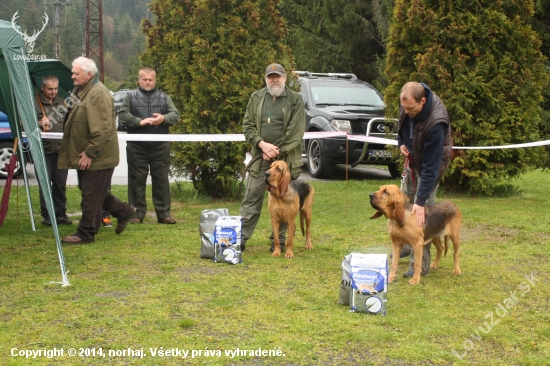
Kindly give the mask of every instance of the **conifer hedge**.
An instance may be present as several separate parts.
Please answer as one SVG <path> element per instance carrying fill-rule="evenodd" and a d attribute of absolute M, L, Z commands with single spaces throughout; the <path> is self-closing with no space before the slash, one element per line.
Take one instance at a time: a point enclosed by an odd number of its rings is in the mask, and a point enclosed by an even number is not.
<path fill-rule="evenodd" d="M 541 139 L 540 133 L 542 92 L 547 86 L 549 78 L 540 49 L 540 40 L 530 25 L 533 14 L 533 2 L 520 0 L 488 1 L 457 0 L 451 1 L 408 0 L 396 0 L 387 50 L 387 64 L 385 72 L 389 82 L 385 95 L 389 116 L 396 116 L 399 108 L 399 90 L 406 81 L 425 82 L 443 100 L 450 114 L 455 146 L 495 146 L 533 142 Z M 530 167 L 540 165 L 544 158 L 544 148 L 477 150 L 455 150 L 454 158 L 442 182 L 447 189 L 478 194 L 494 195 L 503 193 L 511 187 L 511 179 L 518 177 Z"/>
<path fill-rule="evenodd" d="M 172 97 L 182 116 L 181 123 L 173 127 L 172 133 L 195 134 L 242 134 L 242 121 L 247 103 L 251 93 L 265 86 L 264 75 L 266 66 L 274 62 L 281 63 L 288 71 L 295 70 L 290 50 L 283 42 L 286 32 L 286 26 L 276 8 L 278 1 L 250 1 L 228 0 L 196 1 L 192 0 L 153 0 L 149 5 L 156 18 L 153 23 L 145 19 L 142 25 L 148 41 L 147 49 L 142 56 L 142 64 L 156 68 L 159 86 Z M 224 142 L 193 142 L 189 143 L 174 143 L 172 147 L 172 167 L 175 172 L 189 177 L 199 193 L 214 197 L 233 197 L 244 168 L 245 153 L 249 147 L 246 143 Z"/>

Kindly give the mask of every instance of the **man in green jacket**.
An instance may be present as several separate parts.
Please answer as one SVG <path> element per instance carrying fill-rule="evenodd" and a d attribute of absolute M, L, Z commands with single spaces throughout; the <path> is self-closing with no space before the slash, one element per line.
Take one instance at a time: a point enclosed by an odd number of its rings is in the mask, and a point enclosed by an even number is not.
<path fill-rule="evenodd" d="M 283 160 L 288 164 L 293 180 L 299 177 L 303 163 L 301 159 L 302 143 L 306 123 L 303 99 L 299 94 L 292 91 L 286 86 L 286 74 L 284 68 L 279 64 L 272 64 L 267 67 L 265 74 L 266 87 L 253 93 L 249 100 L 243 122 L 243 131 L 246 141 L 252 145 L 251 153 L 253 158 L 262 157 L 252 164 L 249 170 L 245 194 L 240 210 L 242 222 L 242 242 L 244 243 L 251 238 L 260 216 L 266 189 L 265 174 L 274 160 Z M 281 250 L 284 249 L 287 227 L 286 223 L 281 223 L 279 236 L 281 243 Z M 271 251 L 273 251 L 273 232 L 270 237 L 271 243 Z"/>
<path fill-rule="evenodd" d="M 38 124 L 43 131 L 54 132 L 63 132 L 63 124 L 66 118 L 67 106 L 63 98 L 58 95 L 59 80 L 56 76 L 50 75 L 45 75 L 42 79 L 41 91 L 37 95 L 37 110 Z M 62 224 L 69 225 L 73 222 L 66 216 L 66 185 L 68 174 L 68 169 L 58 169 L 58 159 L 61 143 L 60 139 L 43 139 L 42 141 L 45 157 L 44 155 L 50 185 L 57 224 Z M 46 202 L 42 190 L 39 190 L 41 213 L 43 219 L 42 224 L 50 226 L 52 225 L 47 208 Z"/>
<path fill-rule="evenodd" d="M 58 163 L 59 169 L 77 169 L 78 181 L 82 196 L 81 206 L 82 216 L 76 231 L 73 235 L 63 238 L 63 243 L 76 244 L 83 244 L 95 241 L 95 236 L 101 226 L 102 206 L 118 219 L 118 224 L 115 231 L 118 235 L 123 231 L 134 214 L 135 208 L 127 203 L 122 202 L 110 192 L 109 187 L 114 169 L 119 164 L 119 155 L 118 138 L 115 121 L 114 104 L 110 92 L 99 80 L 97 73 L 98 69 L 94 61 L 84 57 L 79 57 L 72 62 L 72 78 L 74 82 L 73 97 L 77 102 L 70 108 L 68 119 L 65 124 Z"/>

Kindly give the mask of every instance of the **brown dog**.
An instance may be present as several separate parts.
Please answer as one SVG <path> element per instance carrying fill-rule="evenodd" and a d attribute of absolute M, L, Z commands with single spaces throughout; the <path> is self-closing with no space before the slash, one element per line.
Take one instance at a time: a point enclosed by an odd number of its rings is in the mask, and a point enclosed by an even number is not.
<path fill-rule="evenodd" d="M 279 231 L 280 222 L 286 222 L 288 225 L 288 237 L 286 241 L 286 245 L 285 258 L 294 258 L 293 249 L 293 239 L 295 232 L 295 217 L 300 211 L 300 221 L 302 233 L 304 236 L 304 221 L 305 219 L 306 229 L 305 233 L 306 239 L 306 249 L 312 249 L 310 230 L 310 225 L 312 217 L 312 208 L 314 193 L 314 187 L 304 181 L 298 180 L 291 181 L 291 175 L 287 164 L 283 161 L 276 161 L 271 164 L 270 168 L 265 175 L 266 189 L 269 193 L 268 203 L 268 207 L 271 217 L 271 221 L 274 238 L 274 250 L 272 256 L 279 257 L 281 252 L 280 246 Z"/>
<path fill-rule="evenodd" d="M 425 207 L 426 220 L 422 227 L 418 226 L 415 214 L 411 215 L 412 204 L 408 203 L 408 199 L 396 185 L 384 185 L 377 191 L 370 194 L 370 203 L 377 211 L 370 219 L 374 219 L 384 215 L 388 220 L 388 229 L 392 243 L 392 262 L 389 277 L 389 282 L 394 282 L 396 275 L 400 252 L 404 243 L 413 246 L 415 260 L 413 277 L 408 283 L 412 285 L 420 283 L 421 264 L 423 245 L 432 241 L 437 249 L 437 256 L 429 267 L 437 270 L 443 250 L 447 253 L 449 236 L 452 241 L 454 249 L 454 265 L 453 274 L 461 275 L 459 264 L 460 230 L 462 225 L 462 214 L 456 205 L 450 202 L 444 202 Z M 445 237 L 445 244 L 444 249 L 440 239 L 441 234 Z"/>

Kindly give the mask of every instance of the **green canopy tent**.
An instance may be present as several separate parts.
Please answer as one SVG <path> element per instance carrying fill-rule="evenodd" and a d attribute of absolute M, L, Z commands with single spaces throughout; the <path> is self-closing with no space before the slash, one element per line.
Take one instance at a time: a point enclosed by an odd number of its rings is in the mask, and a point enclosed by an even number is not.
<path fill-rule="evenodd" d="M 44 196 L 54 232 L 61 269 L 63 286 L 69 285 L 55 214 L 49 181 L 44 157 L 44 153 L 35 111 L 35 99 L 36 95 L 32 85 L 36 83 L 31 81 L 27 60 L 27 56 L 23 39 L 13 28 L 11 23 L 0 20 L 0 110 L 7 114 L 12 132 L 17 136 L 19 142 L 22 136 L 20 124 L 26 133 L 27 144 L 24 148 L 29 151 L 34 163 L 39 184 Z M 34 222 L 32 218 L 32 208 L 30 201 L 28 182 L 25 169 L 23 170 L 32 223 L 34 231 Z M 18 145 L 19 158 L 24 159 L 23 149 L 21 143 Z M 42 78 L 38 74 L 35 79 Z M 24 160 L 21 165 L 25 166 Z"/>
<path fill-rule="evenodd" d="M 46 75 L 53 75 L 57 77 L 59 81 L 59 90 L 58 92 L 61 97 L 68 98 L 74 86 L 73 81 L 71 77 L 72 75 L 71 69 L 58 60 L 50 59 L 45 60 L 35 61 L 28 61 L 27 64 L 30 76 L 31 83 L 37 91 L 40 87 L 42 82 L 42 77 Z"/>

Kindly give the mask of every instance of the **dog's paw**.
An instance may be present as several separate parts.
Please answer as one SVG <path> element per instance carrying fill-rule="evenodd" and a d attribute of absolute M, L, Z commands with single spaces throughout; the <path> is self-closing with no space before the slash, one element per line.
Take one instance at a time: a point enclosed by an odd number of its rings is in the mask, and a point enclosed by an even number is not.
<path fill-rule="evenodd" d="M 312 250 L 313 248 L 312 244 L 309 243 L 305 245 L 305 249 L 308 250 Z"/>
<path fill-rule="evenodd" d="M 288 249 L 285 254 L 285 258 L 289 258 L 290 259 L 294 258 L 294 255 L 292 251 L 288 251 Z"/>
<path fill-rule="evenodd" d="M 280 257 L 281 254 L 280 249 L 279 251 L 275 251 L 272 253 L 272 257 Z"/>
<path fill-rule="evenodd" d="M 409 286 L 410 285 L 416 285 L 420 284 L 420 278 L 416 279 L 414 277 L 412 278 L 408 281 Z"/>
<path fill-rule="evenodd" d="M 390 274 L 389 279 L 388 277 L 388 282 L 391 283 L 395 281 L 397 277 L 396 274 Z"/>
<path fill-rule="evenodd" d="M 434 262 L 434 264 L 433 262 L 430 266 L 430 269 L 434 269 L 434 270 L 439 268 L 439 264 Z"/>
<path fill-rule="evenodd" d="M 461 275 L 462 273 L 460 269 L 454 269 L 453 272 L 454 275 Z"/>

